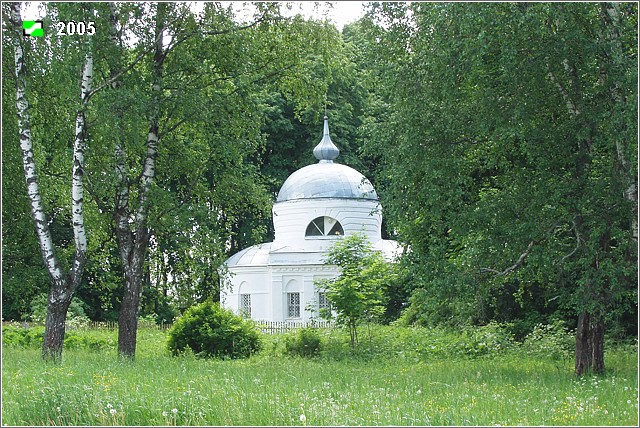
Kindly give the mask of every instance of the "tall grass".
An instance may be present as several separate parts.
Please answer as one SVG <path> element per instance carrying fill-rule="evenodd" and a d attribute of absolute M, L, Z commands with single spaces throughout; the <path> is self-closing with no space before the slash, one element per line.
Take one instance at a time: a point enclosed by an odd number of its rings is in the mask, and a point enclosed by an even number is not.
<path fill-rule="evenodd" d="M 202 360 L 190 355 L 171 357 L 165 347 L 165 331 L 141 330 L 138 334 L 138 351 L 134 362 L 118 361 L 115 347 L 94 351 L 83 349 L 64 350 L 62 363 L 57 365 L 41 362 L 39 349 L 3 346 L 2 389 L 2 425 L 25 425 L 326 425 L 557 425 L 638 426 L 637 346 L 617 347 L 606 352 L 608 371 L 605 376 L 574 378 L 570 364 L 560 364 L 554 359 L 530 355 L 519 346 L 474 356 L 466 353 L 426 353 L 424 343 L 410 342 L 413 335 L 430 338 L 436 331 L 378 327 L 372 342 L 353 352 L 347 345 L 348 337 L 339 330 L 323 331 L 323 354 L 311 360 L 282 354 L 283 335 L 265 336 L 265 351 L 246 360 Z M 461 346 L 462 334 L 449 335 L 451 346 Z"/>

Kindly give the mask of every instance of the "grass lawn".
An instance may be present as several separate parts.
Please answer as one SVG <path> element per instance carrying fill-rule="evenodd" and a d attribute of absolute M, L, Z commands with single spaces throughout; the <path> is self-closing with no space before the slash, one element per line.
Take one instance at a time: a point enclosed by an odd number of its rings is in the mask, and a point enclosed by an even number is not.
<path fill-rule="evenodd" d="M 615 347 L 606 353 L 607 374 L 574 378 L 570 362 L 532 356 L 518 348 L 472 358 L 462 356 L 429 358 L 400 350 L 393 355 L 385 354 L 311 358 L 289 357 L 273 351 L 275 345 L 268 342 L 263 352 L 246 360 L 204 360 L 189 356 L 171 357 L 165 348 L 165 333 L 157 330 L 141 330 L 138 335 L 138 352 L 134 362 L 118 361 L 114 345 L 98 351 L 83 349 L 65 349 L 62 364 L 46 364 L 41 361 L 39 349 L 2 346 L 2 425 L 322 425 L 555 425 L 638 426 L 638 379 L 637 346 Z M 109 332 L 112 345 L 117 332 Z M 267 336 L 266 342 L 277 340 Z"/>

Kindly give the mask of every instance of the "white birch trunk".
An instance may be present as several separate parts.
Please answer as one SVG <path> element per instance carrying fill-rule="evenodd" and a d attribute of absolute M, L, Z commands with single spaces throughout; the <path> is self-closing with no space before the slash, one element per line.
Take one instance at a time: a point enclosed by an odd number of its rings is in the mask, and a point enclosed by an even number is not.
<path fill-rule="evenodd" d="M 135 222 L 137 226 L 146 224 L 148 209 L 148 194 L 155 177 L 155 160 L 157 156 L 157 149 L 158 143 L 157 124 L 152 124 L 147 139 L 147 152 L 142 175 L 140 196 L 138 202 L 138 208 Z"/>
<path fill-rule="evenodd" d="M 159 107 L 164 57 L 165 53 L 163 47 L 163 43 L 165 12 L 165 5 L 159 3 L 156 18 L 156 25 L 154 63 L 152 90 L 153 97 L 152 114 L 150 118 L 149 130 L 147 138 L 147 151 L 142 174 L 141 189 L 138 201 L 138 209 L 136 215 L 136 224 L 139 228 L 143 224 L 146 228 L 146 217 L 148 213 L 148 195 L 150 188 L 154 181 L 155 177 L 155 160 L 157 156 L 157 150 L 159 138 L 159 119 L 160 111 Z"/>
<path fill-rule="evenodd" d="M 93 64 L 92 52 L 88 50 L 83 68 L 81 84 L 81 106 L 76 115 L 72 173 L 72 220 L 76 252 L 70 277 L 72 294 L 75 291 L 81 282 L 84 266 L 86 264 L 87 242 L 83 212 L 83 194 L 84 154 L 87 134 L 86 113 L 92 86 Z"/>
<path fill-rule="evenodd" d="M 20 3 L 13 3 L 11 11 L 12 19 L 17 28 L 18 38 L 14 52 L 16 83 L 16 102 L 20 143 L 22 153 L 23 165 L 31 211 L 44 262 L 53 282 L 64 281 L 64 276 L 56 255 L 48 225 L 48 220 L 45 213 L 39 188 L 33 150 L 33 145 L 30 126 L 29 103 L 26 97 L 26 66 L 21 41 L 22 35 L 19 29 L 22 21 L 20 14 Z"/>
<path fill-rule="evenodd" d="M 637 244 L 638 238 L 638 213 L 637 209 L 638 197 L 638 192 L 637 177 L 632 175 L 630 166 L 625 154 L 628 144 L 617 135 L 615 141 L 617 158 L 625 176 L 627 187 L 623 193 L 625 198 L 632 203 L 632 238 Z M 621 61 L 625 54 L 620 39 L 620 33 L 619 29 L 621 16 L 618 3 L 601 3 L 601 17 L 605 25 L 605 32 L 604 37 L 609 43 L 611 50 L 614 63 Z M 611 96 L 615 102 L 622 104 L 626 102 L 625 96 L 621 90 L 621 82 L 613 82 L 610 89 Z M 601 79 L 605 81 L 606 73 L 603 69 Z"/>
<path fill-rule="evenodd" d="M 87 241 L 83 217 L 83 178 L 84 156 L 86 133 L 86 110 L 89 94 L 91 91 L 93 68 L 93 59 L 90 51 L 86 56 L 86 60 L 83 69 L 81 88 L 81 107 L 76 116 L 74 147 L 74 154 L 72 176 L 72 220 L 76 247 L 76 251 L 86 254 L 87 248 Z"/>

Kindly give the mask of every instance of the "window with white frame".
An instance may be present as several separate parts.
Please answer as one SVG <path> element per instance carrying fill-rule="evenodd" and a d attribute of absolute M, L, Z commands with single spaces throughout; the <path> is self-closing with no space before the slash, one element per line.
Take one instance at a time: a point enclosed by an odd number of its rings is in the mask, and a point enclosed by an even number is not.
<path fill-rule="evenodd" d="M 333 236 L 345 235 L 343 229 L 340 223 L 335 219 L 331 217 L 325 216 L 315 218 L 312 222 L 309 223 L 305 232 L 305 237 Z"/>
<path fill-rule="evenodd" d="M 288 318 L 300 318 L 300 293 L 295 292 L 291 293 L 287 293 L 288 313 Z"/>
<path fill-rule="evenodd" d="M 319 292 L 318 295 L 318 308 L 320 313 L 322 314 L 323 310 L 330 310 L 330 303 L 328 299 L 327 298 L 327 293 L 325 292 Z"/>
<path fill-rule="evenodd" d="M 250 318 L 251 316 L 251 295 L 249 294 L 241 294 L 240 297 L 240 314 L 245 318 Z"/>

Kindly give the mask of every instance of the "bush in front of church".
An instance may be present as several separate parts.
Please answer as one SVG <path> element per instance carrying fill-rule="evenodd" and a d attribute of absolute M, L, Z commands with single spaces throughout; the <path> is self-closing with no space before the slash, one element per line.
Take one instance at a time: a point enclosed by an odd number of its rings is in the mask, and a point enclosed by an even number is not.
<path fill-rule="evenodd" d="M 244 319 L 236 315 L 231 311 L 221 307 L 217 302 L 205 302 L 187 309 L 183 315 L 176 320 L 168 333 L 168 347 L 174 356 L 186 352 L 191 352 L 200 357 L 227 358 L 245 358 L 258 351 L 261 345 L 259 333 L 252 321 Z"/>
<path fill-rule="evenodd" d="M 305 357 L 311 357 L 319 355 L 321 347 L 321 339 L 316 329 L 312 327 L 306 327 L 299 330 L 296 334 L 287 336 L 285 343 L 286 352 L 291 355 L 295 355 Z"/>

